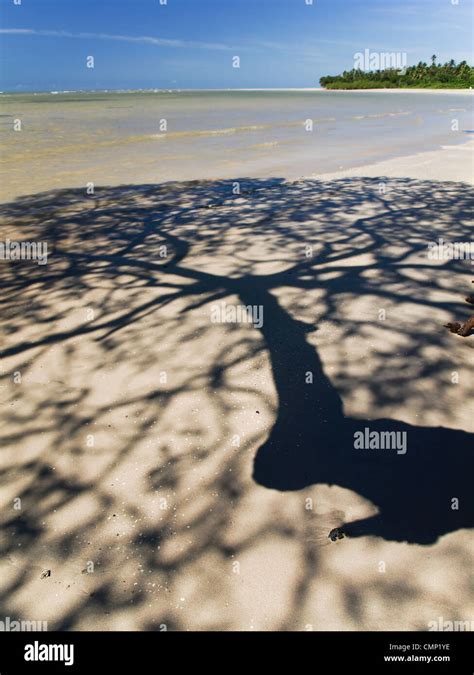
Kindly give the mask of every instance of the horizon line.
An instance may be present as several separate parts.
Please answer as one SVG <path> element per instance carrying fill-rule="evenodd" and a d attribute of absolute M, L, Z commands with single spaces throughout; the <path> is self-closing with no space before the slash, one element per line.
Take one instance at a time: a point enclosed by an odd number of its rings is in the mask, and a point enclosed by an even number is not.
<path fill-rule="evenodd" d="M 322 87 L 265 87 L 243 88 L 209 87 L 181 87 L 177 88 L 161 87 L 151 87 L 147 88 L 134 88 L 130 89 L 126 88 L 83 89 L 61 90 L 51 90 L 47 89 L 37 90 L 0 90 L 0 95 L 11 94 L 50 94 L 57 95 L 62 94 L 85 93 L 165 93 L 191 91 L 199 92 L 216 91 L 224 92 L 235 91 L 327 91 Z"/>

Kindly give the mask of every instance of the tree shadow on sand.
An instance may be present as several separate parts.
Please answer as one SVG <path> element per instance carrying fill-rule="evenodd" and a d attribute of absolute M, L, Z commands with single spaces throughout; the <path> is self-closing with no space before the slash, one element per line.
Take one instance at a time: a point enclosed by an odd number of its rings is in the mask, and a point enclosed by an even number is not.
<path fill-rule="evenodd" d="M 444 321 L 459 314 L 458 296 L 470 287 L 470 261 L 427 259 L 428 243 L 438 240 L 468 241 L 471 189 L 462 184 L 402 179 L 369 179 L 286 183 L 279 179 L 243 180 L 102 188 L 92 197 L 77 188 L 25 197 L 3 206 L 3 238 L 48 242 L 50 255 L 47 267 L 23 261 L 0 265 L 4 341 L 2 349 L 5 445 L 13 448 L 2 469 L 3 487 L 38 509 L 6 517 L 5 555 L 15 552 L 13 541 L 21 541 L 25 556 L 41 538 L 55 545 L 64 562 L 98 527 L 109 528 L 103 513 L 118 510 L 121 496 L 114 493 L 122 464 L 131 456 L 146 466 L 149 495 L 141 482 L 124 496 L 137 494 L 127 516 L 144 522 L 132 545 L 139 546 L 146 566 L 169 575 L 218 546 L 220 554 L 231 558 L 240 547 L 226 543 L 231 512 L 243 495 L 242 478 L 253 455 L 253 478 L 259 485 L 278 491 L 295 491 L 319 483 L 347 488 L 372 503 L 378 514 L 355 521 L 342 514 L 339 524 L 352 537 L 371 535 L 391 540 L 429 545 L 445 534 L 474 525 L 471 503 L 473 434 L 459 429 L 464 418 L 455 414 L 466 402 L 469 342 L 442 329 Z M 206 466 L 212 479 L 196 488 L 195 501 L 207 507 L 186 521 L 196 537 L 166 560 L 166 542 L 171 535 L 186 534 L 171 518 L 158 525 L 151 505 L 157 490 L 175 494 L 197 466 Z M 211 322 L 211 308 L 222 302 L 264 308 L 261 329 Z M 365 429 L 406 435 L 406 451 L 354 448 L 354 434 Z M 121 608 L 111 577 L 95 591 L 94 602 L 104 609 Z M 81 501 L 83 515 L 44 529 L 39 522 Z M 257 381 L 269 358 L 276 395 L 276 407 Z M 129 365 L 123 392 L 108 377 L 124 363 Z M 56 358 L 58 379 L 41 379 L 42 364 Z M 104 438 L 104 456 L 82 439 L 89 433 Z M 43 386 L 14 387 L 15 372 Z M 245 438 L 243 445 L 220 452 L 236 432 Z M 174 370 L 177 376 L 162 387 L 158 381 L 161 370 Z M 17 591 L 28 577 L 25 567 L 7 592 Z M 237 424 L 232 418 L 237 407 L 253 412 Z M 452 384 L 451 371 L 461 371 L 461 384 Z M 249 546 L 262 535 L 256 531 L 242 546 Z M 72 610 L 61 627 L 74 625 Z M 159 456 L 148 448 L 160 439 Z M 257 419 L 267 409 L 269 424 Z M 206 356 L 207 366 L 192 366 Z"/>
<path fill-rule="evenodd" d="M 254 478 L 260 485 L 279 490 L 297 490 L 316 483 L 336 485 L 352 490 L 378 506 L 379 514 L 360 521 L 344 524 L 344 531 L 351 536 L 375 535 L 386 539 L 422 544 L 433 543 L 442 535 L 457 529 L 473 526 L 472 493 L 472 479 L 474 436 L 466 432 L 440 427 L 419 427 L 389 419 L 352 419 L 344 415 L 343 402 L 325 372 L 317 353 L 306 341 L 306 332 L 313 329 L 292 319 L 271 296 L 250 291 L 243 294 L 244 303 L 255 304 L 258 300 L 264 306 L 266 319 L 262 331 L 271 356 L 272 367 L 279 398 L 278 417 L 268 439 L 258 450 L 255 461 Z M 364 447 L 356 449 L 356 438 L 361 438 Z M 378 442 L 384 435 L 388 440 L 382 448 Z M 313 381 L 305 385 L 309 373 Z M 371 437 L 373 446 L 366 446 Z"/>

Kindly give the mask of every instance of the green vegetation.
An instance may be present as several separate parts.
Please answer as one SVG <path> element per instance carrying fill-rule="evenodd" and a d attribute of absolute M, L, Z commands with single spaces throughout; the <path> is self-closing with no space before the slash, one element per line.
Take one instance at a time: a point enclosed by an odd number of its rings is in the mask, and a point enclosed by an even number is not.
<path fill-rule="evenodd" d="M 474 87 L 474 68 L 464 61 L 458 64 L 453 60 L 440 65 L 436 63 L 436 55 L 431 57 L 431 65 L 421 61 L 416 65 L 401 69 L 391 68 L 369 71 L 358 69 L 353 69 L 338 76 L 325 76 L 320 79 L 321 86 L 327 89 L 357 89 L 388 88 L 457 88 L 461 89 Z"/>

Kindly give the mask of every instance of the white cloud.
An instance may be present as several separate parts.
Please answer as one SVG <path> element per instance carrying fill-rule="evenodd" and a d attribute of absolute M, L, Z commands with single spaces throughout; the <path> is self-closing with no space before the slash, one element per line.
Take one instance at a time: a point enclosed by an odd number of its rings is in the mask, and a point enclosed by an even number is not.
<path fill-rule="evenodd" d="M 74 33 L 67 31 L 44 30 L 22 29 L 0 29 L 0 34 L 17 35 L 25 35 L 81 39 L 87 39 L 110 40 L 127 42 L 148 44 L 156 46 L 175 48 L 192 48 L 214 50 L 235 50 L 235 48 L 223 44 L 167 39 L 154 37 L 152 36 L 137 36 L 115 35 L 104 33 L 88 33 L 86 32 Z"/>
<path fill-rule="evenodd" d="M 0 29 L 0 33 L 5 34 L 34 34 L 35 31 L 28 29 Z"/>

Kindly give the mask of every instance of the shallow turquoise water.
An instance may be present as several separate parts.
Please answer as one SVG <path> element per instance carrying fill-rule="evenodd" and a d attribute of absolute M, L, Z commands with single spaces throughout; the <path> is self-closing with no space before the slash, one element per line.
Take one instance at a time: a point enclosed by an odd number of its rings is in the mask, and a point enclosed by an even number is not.
<path fill-rule="evenodd" d="M 76 187 L 91 183 L 101 185 L 209 178 L 235 178 L 249 176 L 275 176 L 291 178 L 337 170 L 464 141 L 473 130 L 472 97 L 465 93 L 273 91 L 261 92 L 187 92 L 29 94 L 0 96 L 1 196 L 3 200 L 16 196 L 59 187 Z"/>

